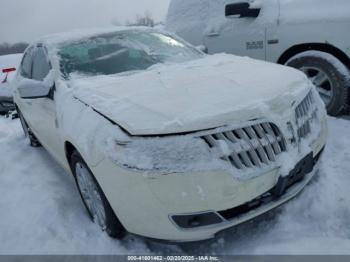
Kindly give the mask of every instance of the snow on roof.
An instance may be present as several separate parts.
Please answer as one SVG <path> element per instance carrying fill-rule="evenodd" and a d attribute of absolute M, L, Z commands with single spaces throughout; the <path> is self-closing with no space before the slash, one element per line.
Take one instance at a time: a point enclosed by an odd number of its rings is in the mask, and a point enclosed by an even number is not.
<path fill-rule="evenodd" d="M 74 30 L 66 32 L 59 33 L 48 35 L 40 38 L 35 42 L 38 43 L 43 43 L 47 45 L 58 45 L 62 44 L 66 42 L 77 41 L 81 39 L 92 37 L 98 35 L 105 34 L 122 31 L 129 30 L 140 30 L 144 31 L 151 30 L 153 30 L 148 27 L 144 27 L 138 26 L 137 27 L 131 26 L 121 26 L 117 27 L 112 27 L 81 29 Z"/>

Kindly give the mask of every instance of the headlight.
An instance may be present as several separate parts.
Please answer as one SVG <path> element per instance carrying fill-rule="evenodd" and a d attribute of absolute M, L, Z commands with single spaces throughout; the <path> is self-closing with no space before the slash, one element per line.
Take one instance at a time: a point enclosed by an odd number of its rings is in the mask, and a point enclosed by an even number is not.
<path fill-rule="evenodd" d="M 210 150 L 205 142 L 201 139 L 190 135 L 158 137 L 130 137 L 124 134 L 123 136 L 114 137 L 109 143 L 109 155 L 112 160 L 123 167 L 145 171 L 158 171 L 168 173 L 198 171 L 222 169 L 226 163 L 220 159 L 219 154 Z"/>

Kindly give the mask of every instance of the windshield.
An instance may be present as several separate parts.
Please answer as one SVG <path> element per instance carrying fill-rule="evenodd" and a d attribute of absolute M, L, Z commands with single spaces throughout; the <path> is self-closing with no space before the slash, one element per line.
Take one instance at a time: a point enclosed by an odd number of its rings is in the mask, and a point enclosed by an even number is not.
<path fill-rule="evenodd" d="M 203 56 L 203 54 L 191 46 L 179 40 L 164 34 L 153 31 L 146 31 L 128 30 L 94 37 L 65 45 L 59 49 L 60 65 L 63 75 L 67 78 L 70 74 L 75 73 L 87 75 L 107 75 L 136 70 L 144 70 L 158 63 L 177 62 L 182 62 L 197 59 Z"/>

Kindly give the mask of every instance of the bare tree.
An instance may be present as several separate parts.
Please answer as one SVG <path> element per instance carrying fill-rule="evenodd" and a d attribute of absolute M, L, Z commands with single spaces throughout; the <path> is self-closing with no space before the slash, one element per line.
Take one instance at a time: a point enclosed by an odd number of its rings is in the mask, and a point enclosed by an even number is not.
<path fill-rule="evenodd" d="M 137 15 L 134 21 L 126 21 L 126 25 L 131 26 L 142 26 L 153 27 L 155 26 L 155 22 L 153 18 L 151 13 L 148 11 L 141 15 Z"/>
<path fill-rule="evenodd" d="M 5 55 L 19 53 L 23 53 L 26 48 L 27 48 L 28 44 L 24 42 L 19 42 L 14 44 L 4 43 L 0 44 L 0 55 Z"/>

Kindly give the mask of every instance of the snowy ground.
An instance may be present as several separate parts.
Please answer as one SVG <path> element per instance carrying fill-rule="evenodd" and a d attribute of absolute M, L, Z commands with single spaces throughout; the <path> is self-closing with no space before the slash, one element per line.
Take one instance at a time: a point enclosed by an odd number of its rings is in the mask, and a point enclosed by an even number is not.
<path fill-rule="evenodd" d="M 330 137 L 319 176 L 305 190 L 299 197 L 273 212 L 245 225 L 225 232 L 214 242 L 183 248 L 155 243 L 130 235 L 123 241 L 112 240 L 98 230 L 96 226 L 90 222 L 80 201 L 72 179 L 55 163 L 44 149 L 31 148 L 26 143 L 18 120 L 10 120 L 0 116 L 0 254 L 164 254 L 184 252 L 190 248 L 201 253 L 224 254 L 350 254 L 350 131 L 350 120 L 330 118 Z"/>

